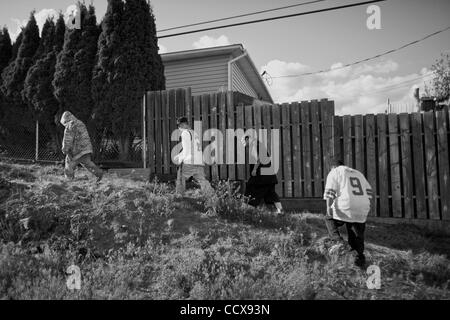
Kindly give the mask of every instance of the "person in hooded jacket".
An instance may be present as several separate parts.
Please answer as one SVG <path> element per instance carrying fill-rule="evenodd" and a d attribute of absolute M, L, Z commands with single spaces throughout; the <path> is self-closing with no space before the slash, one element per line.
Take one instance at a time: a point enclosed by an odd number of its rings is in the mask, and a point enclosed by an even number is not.
<path fill-rule="evenodd" d="M 98 167 L 92 160 L 91 157 L 93 150 L 90 138 L 85 124 L 74 116 L 71 112 L 65 111 L 62 115 L 60 122 L 65 128 L 62 146 L 62 153 L 66 155 L 64 172 L 66 177 L 72 179 L 74 178 L 74 171 L 78 164 L 80 164 L 97 177 L 97 181 L 101 180 L 103 176 L 103 170 Z"/>

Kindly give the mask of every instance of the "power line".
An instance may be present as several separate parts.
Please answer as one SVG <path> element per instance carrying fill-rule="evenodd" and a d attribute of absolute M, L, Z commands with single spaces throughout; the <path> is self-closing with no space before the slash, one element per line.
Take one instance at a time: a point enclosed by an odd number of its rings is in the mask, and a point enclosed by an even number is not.
<path fill-rule="evenodd" d="M 172 34 L 160 36 L 156 37 L 159 39 L 178 36 L 196 33 L 213 30 L 227 28 L 231 27 L 244 25 L 270 21 L 282 19 L 293 17 L 313 14 L 318 13 L 331 11 L 370 4 L 375 3 L 389 1 L 387 0 L 371 0 L 373 1 L 368 1 L 345 5 L 335 7 L 331 7 L 327 8 L 304 12 L 274 17 L 237 23 L 219 26 L 200 29 Z"/>
<path fill-rule="evenodd" d="M 270 9 L 258 11 L 255 12 L 238 15 L 222 18 L 211 20 L 204 21 L 196 23 L 188 24 L 180 26 L 168 28 L 160 30 L 157 30 L 157 32 L 163 32 L 178 29 L 195 26 L 206 24 L 223 21 L 238 18 L 265 13 L 281 10 L 296 7 L 327 1 L 329 0 L 314 0 L 316 1 L 311 1 L 305 2 L 298 4 L 281 7 Z"/>
<path fill-rule="evenodd" d="M 312 75 L 334 71 L 342 69 L 359 64 L 373 60 L 381 57 L 395 52 L 401 50 L 418 43 L 423 41 L 429 38 L 437 35 L 450 29 L 450 26 L 430 34 L 420 39 L 413 41 L 395 49 L 392 49 L 374 56 L 360 60 L 350 63 L 344 65 L 339 67 L 321 70 L 299 74 L 293 75 L 273 76 L 274 79 L 279 78 L 285 78 L 305 76 Z"/>
<path fill-rule="evenodd" d="M 376 90 L 371 92 L 367 92 L 364 94 L 376 94 L 388 92 L 409 86 L 413 83 L 421 79 L 423 79 L 432 75 L 433 75 L 433 72 L 430 72 L 430 73 L 423 75 L 419 77 L 403 81 L 396 84 L 379 88 Z"/>

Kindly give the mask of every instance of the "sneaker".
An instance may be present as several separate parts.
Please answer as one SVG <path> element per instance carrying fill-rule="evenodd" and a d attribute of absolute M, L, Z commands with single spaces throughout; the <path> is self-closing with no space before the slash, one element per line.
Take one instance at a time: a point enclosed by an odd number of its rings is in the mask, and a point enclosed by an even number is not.
<path fill-rule="evenodd" d="M 103 171 L 99 177 L 98 175 L 96 182 L 99 183 L 102 179 L 104 174 Z"/>
<path fill-rule="evenodd" d="M 366 265 L 366 260 L 364 255 L 360 256 L 355 257 L 355 261 L 354 262 L 356 266 L 362 269 L 364 269 Z"/>

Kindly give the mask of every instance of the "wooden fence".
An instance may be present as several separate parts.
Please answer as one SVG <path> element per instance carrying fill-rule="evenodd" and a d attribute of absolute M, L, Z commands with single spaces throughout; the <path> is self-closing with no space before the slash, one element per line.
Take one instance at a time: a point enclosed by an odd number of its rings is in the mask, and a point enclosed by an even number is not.
<path fill-rule="evenodd" d="M 176 169 L 171 160 L 171 150 L 179 142 L 171 140 L 170 134 L 176 129 L 176 117 L 187 116 L 190 121 L 201 121 L 203 132 L 210 128 L 216 128 L 224 133 L 226 129 L 279 129 L 280 139 L 279 152 L 280 156 L 277 191 L 282 198 L 322 198 L 326 174 L 330 171 L 329 160 L 335 154 L 340 155 L 348 165 L 363 172 L 376 192 L 376 205 L 370 215 L 375 217 L 440 220 L 450 220 L 449 117 L 448 110 L 436 112 L 401 114 L 388 114 L 344 116 L 334 116 L 334 102 L 325 99 L 278 105 L 251 105 L 247 96 L 234 92 L 224 92 L 192 97 L 189 89 L 177 89 L 167 91 L 149 92 L 146 97 L 148 156 L 148 167 L 154 175 L 175 175 Z M 207 177 L 212 180 L 245 180 L 249 178 L 248 166 L 240 164 L 215 164 L 206 168 Z M 238 140 L 234 138 L 233 147 L 236 152 Z M 203 148 L 211 142 L 203 141 Z M 222 149 L 227 149 L 226 138 Z"/>
<path fill-rule="evenodd" d="M 335 116 L 334 130 L 335 134 L 334 145 L 335 153 L 341 155 L 346 163 L 364 173 L 376 193 L 376 208 L 371 212 L 372 216 L 391 218 L 450 220 L 450 216 L 449 135 L 449 115 L 448 110 L 434 112 L 391 114 L 373 114 L 350 116 Z"/>

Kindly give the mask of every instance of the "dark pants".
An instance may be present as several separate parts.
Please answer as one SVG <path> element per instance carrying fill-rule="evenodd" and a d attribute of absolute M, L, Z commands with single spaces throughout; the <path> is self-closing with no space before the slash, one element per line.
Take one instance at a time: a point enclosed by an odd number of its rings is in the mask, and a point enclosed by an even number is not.
<path fill-rule="evenodd" d="M 245 194 L 245 196 L 250 197 L 249 204 L 255 207 L 259 205 L 264 201 L 265 204 L 273 204 L 281 201 L 275 190 L 275 184 L 247 184 Z"/>
<path fill-rule="evenodd" d="M 332 217 L 326 216 L 325 221 L 329 234 L 332 240 L 339 241 L 343 242 L 344 240 L 340 234 L 338 229 L 345 224 L 347 229 L 348 237 L 348 243 L 352 249 L 356 251 L 359 258 L 364 258 L 364 241 L 365 223 L 351 223 L 333 219 Z"/>

